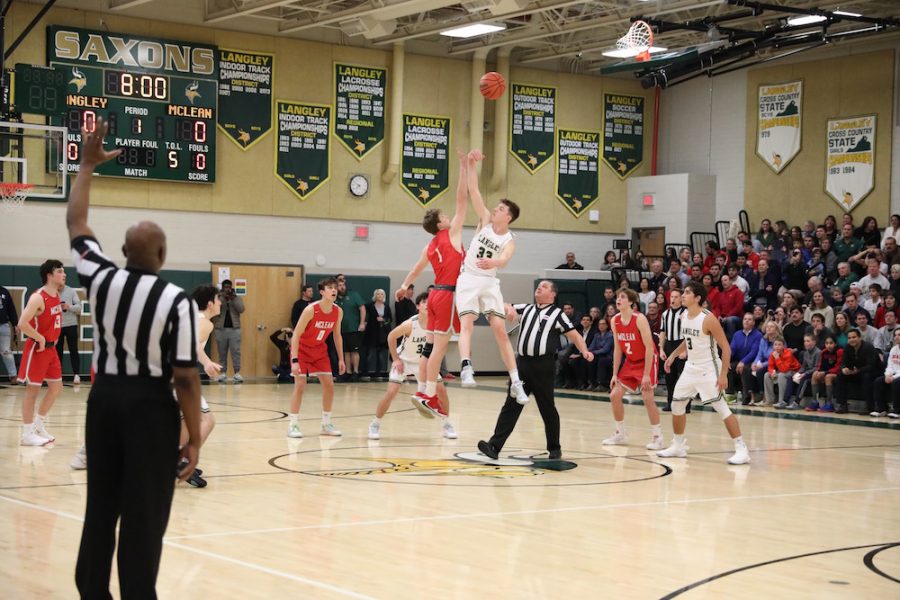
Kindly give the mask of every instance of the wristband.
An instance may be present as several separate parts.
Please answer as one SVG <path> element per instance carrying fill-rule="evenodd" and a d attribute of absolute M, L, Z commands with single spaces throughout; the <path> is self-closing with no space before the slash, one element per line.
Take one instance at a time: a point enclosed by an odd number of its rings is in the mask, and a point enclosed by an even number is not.
<path fill-rule="evenodd" d="M 299 359 L 295 357 L 291 359 L 291 363 L 293 364 L 297 364 L 299 363 Z"/>

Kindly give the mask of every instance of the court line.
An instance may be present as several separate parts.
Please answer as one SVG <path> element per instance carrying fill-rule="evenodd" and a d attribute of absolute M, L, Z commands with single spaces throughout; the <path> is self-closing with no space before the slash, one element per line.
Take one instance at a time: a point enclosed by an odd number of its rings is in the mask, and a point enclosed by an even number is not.
<path fill-rule="evenodd" d="M 287 573 L 238 559 L 173 542 L 165 538 L 163 543 L 168 546 L 210 558 L 237 565 L 248 569 L 257 571 L 332 592 L 347 597 L 362 600 L 377 600 L 373 597 L 355 592 L 326 583 L 300 576 Z M 0 495 L 0 499 L 7 502 L 72 520 L 83 524 L 84 519 L 82 517 L 41 505 Z"/>
<path fill-rule="evenodd" d="M 752 501 L 772 499 L 868 493 L 898 491 L 900 487 L 877 488 L 807 492 L 730 497 L 720 497 L 680 500 L 581 506 L 560 508 L 540 509 L 500 512 L 488 512 L 393 519 L 386 519 L 276 528 L 265 528 L 250 530 L 209 533 L 167 537 L 166 541 L 274 533 L 321 529 L 334 529 L 348 527 L 407 523 L 448 521 L 468 519 L 562 513 L 595 510 L 604 510 L 626 508 L 640 508 L 660 506 L 683 505 L 733 501 Z"/>

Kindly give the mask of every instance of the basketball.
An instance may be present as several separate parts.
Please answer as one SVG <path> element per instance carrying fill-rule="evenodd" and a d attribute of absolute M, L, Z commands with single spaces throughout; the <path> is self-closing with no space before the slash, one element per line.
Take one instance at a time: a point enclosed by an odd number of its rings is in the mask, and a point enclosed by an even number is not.
<path fill-rule="evenodd" d="M 479 86 L 481 94 L 486 98 L 490 100 L 496 100 L 502 96 L 506 88 L 506 82 L 502 75 L 496 72 L 488 72 L 481 77 Z"/>

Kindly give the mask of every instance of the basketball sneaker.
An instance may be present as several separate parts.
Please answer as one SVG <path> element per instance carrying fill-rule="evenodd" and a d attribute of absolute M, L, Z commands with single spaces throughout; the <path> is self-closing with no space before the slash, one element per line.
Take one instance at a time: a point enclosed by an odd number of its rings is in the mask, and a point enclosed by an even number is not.
<path fill-rule="evenodd" d="M 449 420 L 444 420 L 442 427 L 442 434 L 444 438 L 449 439 L 457 439 L 458 435 L 453 425 Z"/>
<path fill-rule="evenodd" d="M 742 442 L 736 445 L 735 452 L 727 461 L 730 465 L 739 465 L 751 463 L 751 459 L 748 448 L 745 443 Z"/>
<path fill-rule="evenodd" d="M 511 382 L 510 389 L 510 395 L 515 397 L 516 401 L 521 405 L 527 404 L 529 401 L 529 396 L 525 393 L 524 389 L 524 385 L 522 381 Z"/>
<path fill-rule="evenodd" d="M 241 373 L 235 373 L 232 379 L 233 383 L 242 383 L 244 382 L 244 378 L 239 374 Z"/>
<path fill-rule="evenodd" d="M 889 412 L 887 416 L 892 419 L 900 419 L 900 414 L 899 414 L 895 412 Z"/>
<path fill-rule="evenodd" d="M 73 457 L 70 462 L 70 467 L 75 470 L 83 470 L 87 468 L 87 464 L 86 449 L 85 445 L 83 444 Z"/>
<path fill-rule="evenodd" d="M 302 438 L 303 436 L 302 432 L 300 431 L 299 422 L 293 420 L 289 425 L 287 436 L 291 438 Z"/>
<path fill-rule="evenodd" d="M 55 437 L 46 430 L 45 425 L 45 420 L 40 417 L 36 415 L 34 419 L 34 431 L 38 436 L 42 437 L 47 438 L 49 442 L 55 441 Z"/>
<path fill-rule="evenodd" d="M 45 437 L 39 435 L 33 431 L 22 434 L 20 441 L 20 445 L 25 446 L 42 446 L 46 444 L 50 443 L 51 440 Z"/>
<path fill-rule="evenodd" d="M 628 442 L 628 437 L 626 433 L 622 432 L 616 431 L 614 435 L 603 440 L 601 445 L 626 445 Z"/>
<path fill-rule="evenodd" d="M 663 450 L 656 452 L 657 456 L 665 458 L 670 457 L 674 457 L 683 458 L 687 457 L 689 448 L 686 441 L 679 443 L 674 440 L 669 447 Z"/>
<path fill-rule="evenodd" d="M 420 399 L 420 404 L 434 416 L 447 417 L 448 415 L 443 409 L 437 396 L 428 396 L 423 394 Z"/>
<path fill-rule="evenodd" d="M 885 411 L 873 411 L 868 413 L 870 417 L 883 417 L 887 416 L 887 412 Z"/>
<path fill-rule="evenodd" d="M 215 378 L 215 381 L 218 383 L 225 383 L 226 381 L 226 375 L 222 374 Z"/>
<path fill-rule="evenodd" d="M 651 450 L 661 450 L 665 448 L 664 439 L 662 435 L 653 435 L 650 442 L 646 445 L 646 449 Z"/>
<path fill-rule="evenodd" d="M 427 398 L 424 393 L 420 392 L 416 392 L 416 394 L 410 397 L 411 402 L 416 408 L 423 417 L 431 419 L 434 418 L 434 414 L 423 404 Z"/>
<path fill-rule="evenodd" d="M 472 388 L 478 386 L 474 377 L 474 370 L 471 366 L 467 366 L 462 368 L 461 373 L 460 371 L 461 386 L 465 388 Z"/>
<path fill-rule="evenodd" d="M 368 439 L 373 440 L 380 440 L 380 422 L 373 420 L 370 424 L 368 430 Z"/>
<path fill-rule="evenodd" d="M 323 423 L 321 427 L 320 435 L 325 436 L 329 436 L 338 437 L 342 436 L 342 432 L 336 429 L 334 425 L 330 423 Z"/>
<path fill-rule="evenodd" d="M 73 378 L 73 385 L 76 386 L 80 385 L 81 384 L 81 380 L 79 375 L 75 374 Z"/>
<path fill-rule="evenodd" d="M 207 486 L 207 481 L 201 477 L 201 472 L 195 469 L 188 479 L 187 478 L 187 483 L 193 487 L 202 488 Z"/>

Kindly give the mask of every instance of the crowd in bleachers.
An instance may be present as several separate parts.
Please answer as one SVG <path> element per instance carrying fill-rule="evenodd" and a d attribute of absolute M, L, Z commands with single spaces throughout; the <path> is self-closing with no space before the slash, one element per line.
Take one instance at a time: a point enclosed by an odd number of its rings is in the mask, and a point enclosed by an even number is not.
<path fill-rule="evenodd" d="M 702 253 L 684 247 L 663 257 L 645 258 L 639 249 L 632 257 L 627 250 L 606 252 L 601 269 L 620 273 L 624 269 L 646 272 L 635 285 L 635 277 L 617 279 L 613 287 L 637 287 L 642 307 L 655 335 L 660 334 L 663 313 L 670 308 L 672 294 L 691 280 L 700 281 L 708 291 L 706 306 L 721 322 L 732 348 L 732 369 L 727 399 L 751 406 L 769 406 L 779 409 L 847 413 L 852 398 L 865 404 L 858 412 L 875 417 L 900 418 L 900 383 L 893 374 L 900 374 L 900 351 L 897 347 L 897 299 L 900 294 L 900 216 L 892 214 L 889 225 L 881 230 L 875 217 L 868 216 L 857 226 L 851 214 L 843 214 L 840 226 L 831 214 L 819 226 L 811 221 L 791 228 L 783 221 L 763 219 L 757 232 L 741 231 L 721 244 L 708 240 Z M 608 320 L 616 313 L 614 289 L 605 290 L 603 301 L 580 317 L 570 303 L 564 307 L 597 359 L 587 364 L 570 345 L 560 352 L 558 385 L 592 391 L 607 391 L 612 367 L 613 342 Z"/>

